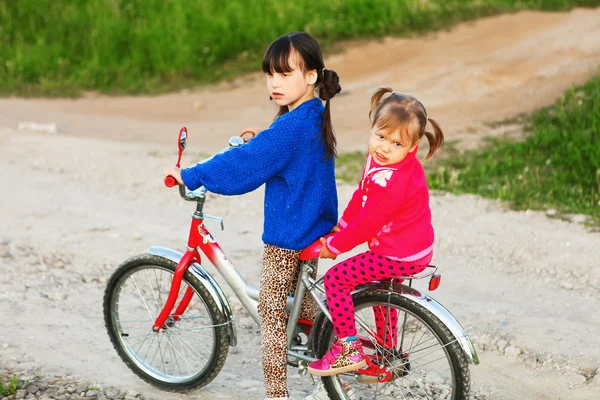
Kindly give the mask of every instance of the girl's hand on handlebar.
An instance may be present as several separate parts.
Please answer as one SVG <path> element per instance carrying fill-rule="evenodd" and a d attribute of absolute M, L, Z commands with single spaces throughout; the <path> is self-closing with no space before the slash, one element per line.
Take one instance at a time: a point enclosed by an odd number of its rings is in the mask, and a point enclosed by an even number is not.
<path fill-rule="evenodd" d="M 319 256 L 321 258 L 326 258 L 335 260 L 337 257 L 337 255 L 329 251 L 329 250 L 326 245 L 326 240 L 323 236 L 320 239 L 322 246 Z"/>
<path fill-rule="evenodd" d="M 245 128 L 240 131 L 240 135 L 239 136 L 244 138 L 244 142 L 248 142 L 251 138 L 255 137 L 261 130 L 260 128 Z"/>
<path fill-rule="evenodd" d="M 169 176 L 173 177 L 177 182 L 180 185 L 184 185 L 184 184 L 181 177 L 181 169 L 177 167 L 173 166 L 172 166 L 165 170 L 164 174 L 163 179 L 165 179 Z"/>
<path fill-rule="evenodd" d="M 331 229 L 330 233 L 333 233 L 340 232 L 341 229 L 340 228 L 338 225 L 336 225 Z"/>

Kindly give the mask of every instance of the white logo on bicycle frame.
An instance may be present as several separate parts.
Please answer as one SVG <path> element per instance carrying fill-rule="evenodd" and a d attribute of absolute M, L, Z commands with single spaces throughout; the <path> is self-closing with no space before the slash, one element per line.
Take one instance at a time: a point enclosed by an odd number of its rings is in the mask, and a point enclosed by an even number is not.
<path fill-rule="evenodd" d="M 215 243 L 215 239 L 213 237 L 208 231 L 203 224 L 198 227 L 198 230 L 200 234 L 203 238 L 203 243 L 205 244 L 209 242 L 211 243 Z"/>

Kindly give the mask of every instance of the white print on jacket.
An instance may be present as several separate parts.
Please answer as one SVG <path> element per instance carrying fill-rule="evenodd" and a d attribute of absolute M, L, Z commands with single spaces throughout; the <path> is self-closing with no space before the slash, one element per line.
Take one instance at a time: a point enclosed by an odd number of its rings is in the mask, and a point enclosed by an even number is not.
<path fill-rule="evenodd" d="M 373 174 L 372 181 L 377 184 L 383 187 L 386 187 L 388 182 L 391 178 L 393 174 L 393 170 L 389 169 L 385 169 L 377 172 Z M 367 196 L 366 194 L 362 196 L 362 203 L 361 207 L 365 208 L 364 207 L 367 200 Z M 368 192 L 368 187 L 367 190 Z"/>
<path fill-rule="evenodd" d="M 372 159 L 369 154 L 361 183 L 361 188 L 364 188 L 368 191 L 368 187 L 365 188 L 366 184 L 367 179 L 372 173 L 372 181 L 382 187 L 386 187 L 388 182 L 391 178 L 395 169 L 385 168 L 375 168 L 367 169 L 367 166 L 370 166 Z M 387 233 L 390 232 L 390 228 L 394 222 L 391 222 L 383 226 L 382 229 L 368 242 L 372 246 L 378 246 L 380 243 L 377 238 L 379 236 L 383 233 Z M 366 194 L 362 196 L 362 207 L 364 208 L 367 200 L 367 196 Z"/>
<path fill-rule="evenodd" d="M 393 170 L 382 170 L 375 173 L 372 178 L 373 182 L 383 187 L 387 187 L 387 182 L 391 177 L 393 173 Z"/>
<path fill-rule="evenodd" d="M 369 245 L 372 246 L 378 246 L 380 243 L 377 238 L 379 236 L 383 233 L 388 233 L 390 232 L 390 228 L 393 224 L 393 221 L 391 221 L 391 222 L 383 226 L 381 230 L 377 233 L 377 235 L 370 240 Z"/>

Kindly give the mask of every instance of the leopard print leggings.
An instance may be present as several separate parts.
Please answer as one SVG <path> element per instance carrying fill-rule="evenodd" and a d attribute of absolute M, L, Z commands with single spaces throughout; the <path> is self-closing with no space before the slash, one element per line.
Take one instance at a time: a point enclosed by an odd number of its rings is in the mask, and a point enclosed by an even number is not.
<path fill-rule="evenodd" d="M 293 295 L 295 291 L 299 273 L 300 260 L 299 259 L 300 251 L 283 249 L 270 245 L 265 245 L 261 275 L 258 309 L 261 321 L 261 330 L 262 338 L 261 343 L 263 368 L 266 394 L 268 398 L 287 397 L 287 344 L 286 321 L 286 301 L 288 295 Z M 303 300 L 300 318 L 313 320 L 318 309 L 313 297 L 307 294 Z M 316 259 L 315 261 L 313 277 L 316 277 Z"/>

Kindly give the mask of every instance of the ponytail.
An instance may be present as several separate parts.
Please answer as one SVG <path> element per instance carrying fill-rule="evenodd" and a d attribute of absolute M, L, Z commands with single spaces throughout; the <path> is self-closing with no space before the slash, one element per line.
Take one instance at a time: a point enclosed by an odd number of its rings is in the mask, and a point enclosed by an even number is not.
<path fill-rule="evenodd" d="M 434 133 L 429 132 L 424 130 L 424 134 L 427 138 L 429 143 L 429 151 L 425 159 L 426 160 L 430 159 L 436 152 L 442 144 L 444 140 L 444 135 L 442 130 L 438 123 L 432 118 L 425 117 L 431 124 L 434 129 Z"/>
<path fill-rule="evenodd" d="M 388 93 L 394 93 L 390 87 L 379 87 L 376 91 L 371 98 L 371 108 L 369 114 L 369 118 L 371 123 L 373 127 L 375 123 L 379 118 L 379 112 L 381 109 L 380 104 L 381 106 L 383 96 Z"/>
<path fill-rule="evenodd" d="M 323 114 L 322 127 L 322 136 L 327 152 L 330 157 L 337 157 L 336 143 L 337 143 L 331 120 L 330 107 L 330 99 L 332 98 L 341 91 L 341 87 L 339 83 L 339 76 L 335 71 L 323 68 L 321 72 L 322 76 L 321 84 L 319 86 L 319 98 L 325 101 L 325 109 Z"/>

